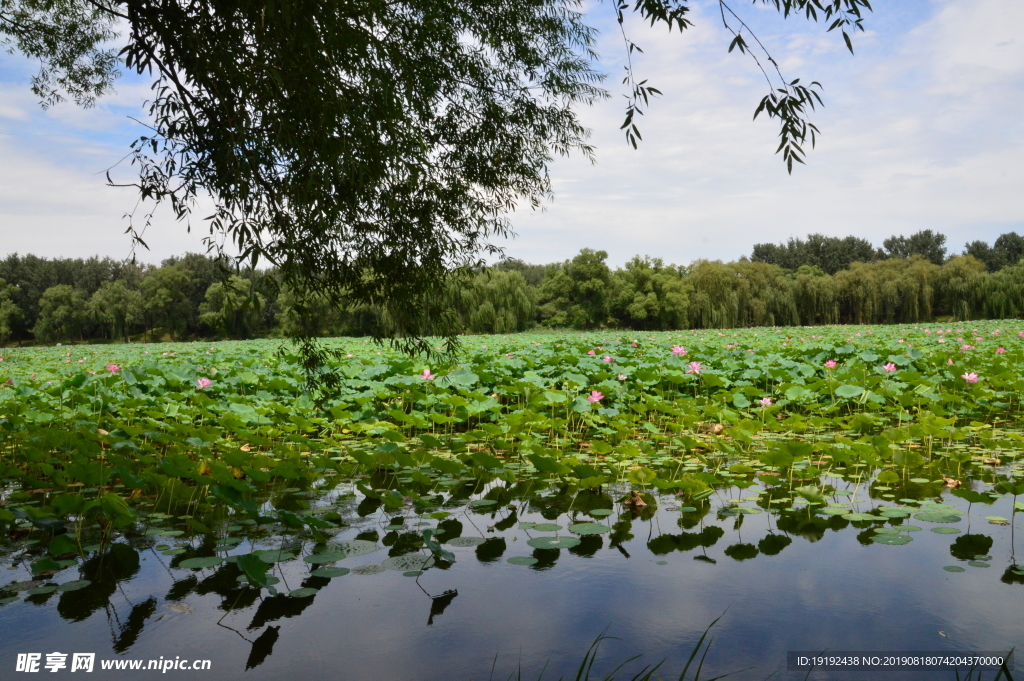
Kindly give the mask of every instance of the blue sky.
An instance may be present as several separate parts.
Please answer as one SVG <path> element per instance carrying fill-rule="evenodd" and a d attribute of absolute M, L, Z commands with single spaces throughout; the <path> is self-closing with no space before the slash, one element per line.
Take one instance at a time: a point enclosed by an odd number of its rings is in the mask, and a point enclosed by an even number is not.
<path fill-rule="evenodd" d="M 620 134 L 622 44 L 608 2 L 586 5 L 592 23 L 602 31 L 598 46 L 612 98 L 581 113 L 597 148 L 596 166 L 581 158 L 557 159 L 552 168 L 556 199 L 541 212 L 520 211 L 512 216 L 518 237 L 504 244 L 509 255 L 539 263 L 569 258 L 583 247 L 605 249 L 614 265 L 642 253 L 680 264 L 701 258 L 730 260 L 749 253 L 753 244 L 819 232 L 840 236 L 855 233 L 880 245 L 884 238 L 928 228 L 945 233 L 954 252 L 974 238 L 990 241 L 1004 231 L 1024 232 L 1024 139 L 1019 113 L 1024 109 L 1024 41 L 1013 31 L 1024 19 L 1024 4 L 1016 0 L 877 0 L 865 33 L 854 36 L 856 56 L 849 55 L 840 37 L 800 18 L 784 21 L 772 10 L 745 2 L 734 5 L 779 61 L 786 77 L 822 81 L 826 107 L 813 116 L 823 135 L 807 164 L 788 175 L 775 151 L 777 130 L 772 122 L 750 118 L 766 87 L 754 64 L 740 53 L 726 53 L 729 38 L 721 26 L 716 3 L 698 0 L 691 16 L 696 25 L 681 35 L 631 20 L 626 30 L 646 51 L 636 61 L 638 73 L 664 92 L 642 120 L 643 144 L 634 151 Z M 132 190 L 106 187 L 103 172 L 119 162 L 142 129 L 132 118 L 144 119 L 145 80 L 125 74 L 113 94 L 88 111 L 65 104 L 43 111 L 27 88 L 34 66 L 20 57 L 0 55 L 0 255 L 14 251 L 49 256 L 128 255 L 125 214 L 136 208 Z M 139 256 L 151 262 L 187 250 L 201 250 L 202 223 L 193 223 L 193 235 L 163 212 L 145 235 L 152 250 Z M 113 171 L 123 180 L 131 180 L 133 170 L 123 163 Z"/>

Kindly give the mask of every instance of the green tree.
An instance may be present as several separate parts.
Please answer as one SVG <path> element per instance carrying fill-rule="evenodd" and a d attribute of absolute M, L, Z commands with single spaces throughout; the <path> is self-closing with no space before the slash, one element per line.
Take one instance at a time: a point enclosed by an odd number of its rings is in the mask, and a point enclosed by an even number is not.
<path fill-rule="evenodd" d="M 20 316 L 21 312 L 18 306 L 14 302 L 14 298 L 17 292 L 17 288 L 12 285 L 8 285 L 4 279 L 0 278 L 0 343 L 5 343 L 13 334 L 13 324 Z"/>
<path fill-rule="evenodd" d="M 117 280 L 112 282 L 105 282 L 92 296 L 89 302 L 89 311 L 100 322 L 108 327 L 111 339 L 121 339 L 128 340 L 130 329 L 143 321 L 144 310 L 141 293 L 137 290 L 129 288 L 123 281 Z"/>
<path fill-rule="evenodd" d="M 794 278 L 793 295 L 801 325 L 836 324 L 839 320 L 839 288 L 834 278 L 817 267 L 805 265 L 797 269 Z"/>
<path fill-rule="evenodd" d="M 803 266 L 817 267 L 827 274 L 834 274 L 840 270 L 848 268 L 852 262 L 871 262 L 882 258 L 882 253 L 866 240 L 855 236 L 850 236 L 843 238 L 831 237 L 816 233 L 808 235 L 805 239 L 791 238 L 786 245 L 766 243 L 755 244 L 750 260 L 772 264 L 794 271 Z"/>
<path fill-rule="evenodd" d="M 623 326 L 637 330 L 662 330 L 688 328 L 689 288 L 683 281 L 681 270 L 673 265 L 665 265 L 661 259 L 636 256 L 621 269 L 614 271 L 614 295 L 612 305 L 612 315 Z"/>
<path fill-rule="evenodd" d="M 919 255 L 937 265 L 941 265 L 946 260 L 946 236 L 928 229 L 917 232 L 909 237 L 899 236 L 890 237 L 882 243 L 890 258 L 908 258 L 914 255 Z"/>
<path fill-rule="evenodd" d="M 596 251 L 584 248 L 571 260 L 553 268 L 553 274 L 545 278 L 538 294 L 541 320 L 546 324 L 555 327 L 569 326 L 579 329 L 588 329 L 608 325 L 612 293 L 611 272 L 605 262 L 608 256 L 607 251 Z"/>
<path fill-rule="evenodd" d="M 115 29 L 124 28 L 122 56 L 126 67 L 153 78 L 149 131 L 132 145 L 141 198 L 170 204 L 178 218 L 188 218 L 204 196 L 212 199 L 211 243 L 232 243 L 248 262 L 268 261 L 292 289 L 324 291 L 333 304 L 355 303 L 381 307 L 390 319 L 388 334 L 417 335 L 428 329 L 456 330 L 459 315 L 444 306 L 451 272 L 509 233 L 508 212 L 518 205 L 538 206 L 552 194 L 548 168 L 554 156 L 576 151 L 593 155 L 576 109 L 606 96 L 596 69 L 595 32 L 574 0 L 498 3 L 493 0 L 349 0 L 327 3 L 316 0 L 174 3 L 145 0 L 8 0 L 0 3 L 0 32 L 16 49 L 42 63 L 35 89 L 48 102 L 66 93 L 83 103 L 109 88 L 117 66 L 106 47 Z M 821 100 L 817 87 L 766 69 L 766 93 L 755 109 L 779 124 L 779 153 L 790 171 L 819 133 L 808 117 Z M 849 34 L 862 28 L 869 0 L 764 0 L 784 17 L 796 14 L 828 23 L 853 50 Z M 620 23 L 631 10 L 646 22 L 682 32 L 690 28 L 688 0 L 632 0 L 612 4 Z M 624 133 L 634 147 L 640 137 L 636 123 L 650 99 L 660 93 L 627 67 Z M 764 50 L 738 14 L 721 2 L 722 20 L 732 37 L 729 48 L 754 57 Z M 637 48 L 627 37 L 623 46 L 630 55 Z M 758 63 L 780 63 L 765 52 Z"/>
<path fill-rule="evenodd" d="M 524 331 L 532 327 L 536 308 L 531 290 L 520 271 L 489 269 L 475 276 L 459 293 L 460 306 L 466 328 L 475 333 L 505 334 Z"/>
<path fill-rule="evenodd" d="M 227 281 L 212 283 L 206 291 L 205 300 L 199 307 L 200 321 L 220 334 L 233 338 L 249 338 L 259 323 L 261 310 L 265 302 L 265 298 L 255 291 L 251 280 L 233 274 Z"/>
<path fill-rule="evenodd" d="M 188 318 L 192 310 L 188 293 L 194 279 L 187 269 L 179 264 L 159 268 L 151 272 L 143 279 L 140 287 L 145 310 L 152 325 L 165 328 L 173 338 L 185 330 Z"/>
<path fill-rule="evenodd" d="M 67 285 L 59 285 L 47 289 L 43 294 L 40 301 L 40 312 L 33 330 L 35 337 L 42 341 L 61 341 L 82 338 L 82 330 L 87 318 L 87 306 L 88 300 L 85 292 Z"/>
<path fill-rule="evenodd" d="M 995 241 L 994 246 L 989 246 L 986 242 L 978 240 L 966 244 L 964 255 L 969 255 L 984 264 L 989 272 L 995 272 L 1005 267 L 1018 264 L 1024 256 L 1024 238 L 1015 232 L 1001 234 Z"/>

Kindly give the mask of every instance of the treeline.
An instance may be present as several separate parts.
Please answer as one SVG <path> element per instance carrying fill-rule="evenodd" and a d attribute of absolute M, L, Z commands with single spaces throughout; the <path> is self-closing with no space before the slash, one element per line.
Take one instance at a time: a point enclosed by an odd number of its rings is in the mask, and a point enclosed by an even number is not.
<path fill-rule="evenodd" d="M 585 329 L 608 328 L 651 330 L 857 323 L 913 323 L 945 318 L 958 320 L 1019 317 L 1024 313 L 1024 238 L 1012 233 L 1001 235 L 992 246 L 975 240 L 960 255 L 946 256 L 945 237 L 927 230 L 911 236 L 886 239 L 881 249 L 858 237 L 836 238 L 815 234 L 783 244 L 757 244 L 751 256 L 729 263 L 701 260 L 682 267 L 639 255 L 618 269 L 607 266 L 607 252 L 584 249 L 573 259 L 541 266 L 510 259 L 484 269 L 467 272 L 451 290 L 448 305 L 469 333 L 512 333 L 536 327 Z M 388 309 L 348 305 L 327 299 L 299 300 L 277 282 L 274 271 L 236 268 L 231 260 L 190 254 L 154 265 L 132 264 L 108 259 L 49 259 L 12 254 L 0 262 L 0 343 L 209 338 L 241 338 L 298 335 L 366 335 L 388 331 Z"/>

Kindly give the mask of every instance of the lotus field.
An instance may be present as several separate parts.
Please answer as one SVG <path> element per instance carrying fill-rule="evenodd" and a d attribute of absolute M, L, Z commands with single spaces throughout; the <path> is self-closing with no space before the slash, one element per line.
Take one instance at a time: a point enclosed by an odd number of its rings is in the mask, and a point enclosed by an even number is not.
<path fill-rule="evenodd" d="M 342 385 L 332 394 L 310 394 L 293 348 L 283 340 L 4 349 L 0 373 L 0 545 L 0 605 L 44 607 L 53 594 L 74 619 L 88 618 L 124 579 L 101 567 L 151 554 L 164 564 L 171 585 L 191 574 L 228 576 L 220 611 L 248 608 L 256 598 L 311 602 L 345 574 L 370 575 L 393 569 L 420 580 L 440 569 L 454 576 L 466 561 L 505 562 L 514 570 L 551 568 L 562 549 L 587 557 L 603 549 L 658 558 L 697 550 L 708 564 L 777 555 L 797 538 L 815 542 L 832 532 L 887 551 L 914 551 L 913 539 L 945 542 L 929 568 L 944 576 L 991 565 L 995 540 L 1008 554 L 1001 584 L 1024 583 L 1012 542 L 1013 514 L 1024 508 L 1024 434 L 1018 424 L 1024 396 L 1024 324 L 1012 320 L 908 326 L 844 326 L 646 333 L 618 332 L 465 337 L 457 364 L 433 363 L 399 354 L 364 339 L 333 339 Z"/>

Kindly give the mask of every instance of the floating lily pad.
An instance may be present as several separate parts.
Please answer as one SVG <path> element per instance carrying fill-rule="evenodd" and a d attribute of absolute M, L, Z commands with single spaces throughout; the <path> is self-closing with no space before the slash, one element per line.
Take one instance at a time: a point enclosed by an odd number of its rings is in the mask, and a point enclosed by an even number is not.
<path fill-rule="evenodd" d="M 534 548 L 543 549 L 565 549 L 572 548 L 580 544 L 580 539 L 573 537 L 537 537 L 527 541 L 528 545 Z"/>
<path fill-rule="evenodd" d="M 181 548 L 172 549 L 161 552 L 161 555 L 168 556 L 173 556 L 180 555 L 187 552 L 187 549 Z"/>
<path fill-rule="evenodd" d="M 272 586 L 278 584 L 281 580 L 277 577 L 273 575 L 267 574 L 264 578 L 268 586 Z M 240 583 L 248 583 L 248 579 L 247 575 L 244 574 L 237 576 L 236 581 Z"/>
<path fill-rule="evenodd" d="M 251 552 L 266 563 L 283 562 L 293 559 L 296 554 L 283 550 L 260 550 Z"/>
<path fill-rule="evenodd" d="M 420 571 L 435 564 L 434 556 L 418 554 L 405 554 L 407 555 L 389 557 L 382 562 L 382 566 L 386 569 L 405 572 L 406 571 Z"/>
<path fill-rule="evenodd" d="M 872 521 L 877 520 L 880 518 L 872 514 L 862 513 L 847 513 L 840 516 L 844 519 L 851 521 Z"/>
<path fill-rule="evenodd" d="M 988 568 L 992 566 L 989 563 L 981 561 L 971 560 L 973 561 L 968 561 L 968 565 L 975 567 L 982 568 Z"/>
<path fill-rule="evenodd" d="M 991 561 L 992 557 L 988 555 L 975 555 L 973 560 L 980 561 Z"/>
<path fill-rule="evenodd" d="M 936 523 L 956 523 L 961 521 L 961 517 L 952 513 L 944 511 L 925 511 L 914 515 L 915 518 L 922 521 Z"/>
<path fill-rule="evenodd" d="M 680 513 L 687 513 L 696 512 L 697 508 L 695 507 L 685 506 L 678 509 Z"/>
<path fill-rule="evenodd" d="M 746 514 L 758 514 L 763 512 L 761 508 L 743 507 L 738 507 L 734 509 L 737 513 Z"/>
<path fill-rule="evenodd" d="M 423 574 L 423 571 L 419 570 L 415 570 L 411 571 L 402 572 L 404 577 L 417 577 Z"/>
<path fill-rule="evenodd" d="M 368 554 L 378 550 L 378 545 L 374 542 L 366 540 L 355 539 L 353 540 L 344 540 L 332 543 L 328 547 L 328 551 L 335 552 L 344 553 L 346 557 L 354 557 Z"/>
<path fill-rule="evenodd" d="M 318 593 L 319 589 L 311 587 L 306 587 L 298 589 L 289 592 L 288 596 L 295 598 L 305 598 L 310 597 Z"/>
<path fill-rule="evenodd" d="M 349 568 L 337 567 L 321 567 L 311 572 L 310 574 L 317 577 L 326 578 L 332 578 L 344 576 L 350 572 Z"/>
<path fill-rule="evenodd" d="M 598 517 L 605 517 L 612 514 L 614 512 L 610 509 L 606 509 L 603 508 L 599 509 L 594 509 L 589 512 L 591 516 Z"/>
<path fill-rule="evenodd" d="M 895 527 L 904 532 L 915 532 L 924 530 L 920 526 L 906 525 L 897 525 Z"/>
<path fill-rule="evenodd" d="M 819 509 L 816 511 L 825 515 L 834 516 L 844 516 L 849 514 L 849 510 L 845 508 L 840 508 L 831 507 L 827 508 Z"/>
<path fill-rule="evenodd" d="M 17 596 L 11 596 L 13 597 L 0 598 L 0 605 L 4 605 L 18 601 L 21 599 Z"/>
<path fill-rule="evenodd" d="M 495 500 L 487 499 L 478 499 L 470 502 L 470 506 L 474 507 L 478 507 L 491 506 L 497 503 Z"/>
<path fill-rule="evenodd" d="M 159 544 L 155 546 L 154 545 L 154 549 L 158 551 L 164 551 L 169 550 L 173 547 L 167 544 Z"/>
<path fill-rule="evenodd" d="M 897 534 L 901 531 L 898 527 L 888 526 L 882 526 L 873 528 L 874 532 L 878 534 Z"/>
<path fill-rule="evenodd" d="M 966 571 L 965 568 L 958 566 L 944 566 L 943 569 L 948 572 L 958 573 Z"/>
<path fill-rule="evenodd" d="M 527 530 L 532 529 L 535 527 L 536 523 L 532 522 L 521 522 L 518 527 L 521 529 Z"/>
<path fill-rule="evenodd" d="M 938 534 L 958 534 L 962 531 L 956 528 L 944 527 L 938 527 L 936 528 L 931 528 L 931 531 Z"/>
<path fill-rule="evenodd" d="M 88 545 L 83 547 L 83 551 L 88 552 L 97 552 L 102 549 L 102 545 L 97 544 Z"/>
<path fill-rule="evenodd" d="M 910 543 L 913 539 L 912 537 L 902 534 L 887 534 L 876 535 L 872 539 L 874 543 L 889 545 L 902 545 Z"/>
<path fill-rule="evenodd" d="M 562 526 L 552 523 L 540 523 L 534 525 L 532 529 L 543 532 L 551 532 L 561 530 Z"/>
<path fill-rule="evenodd" d="M 205 568 L 218 566 L 225 561 L 221 558 L 216 556 L 211 556 L 209 557 L 200 557 L 185 559 L 178 564 L 179 567 L 189 569 Z"/>
<path fill-rule="evenodd" d="M 478 546 L 484 543 L 486 540 L 480 537 L 465 536 L 467 537 L 457 537 L 450 540 L 447 543 L 452 546 L 457 547 L 469 547 Z"/>
<path fill-rule="evenodd" d="M 536 564 L 538 561 L 537 559 L 531 556 L 515 556 L 508 559 L 507 562 L 514 565 L 527 565 L 527 566 Z"/>
<path fill-rule="evenodd" d="M 79 590 L 87 587 L 92 584 L 92 580 L 76 580 L 63 583 L 56 588 L 63 592 L 70 592 Z"/>
<path fill-rule="evenodd" d="M 155 533 L 160 536 L 171 537 L 177 537 L 183 535 L 185 531 L 179 530 L 162 530 Z"/>
<path fill-rule="evenodd" d="M 990 522 L 994 522 L 999 523 L 1004 522 L 1008 522 L 1006 518 L 999 516 L 988 516 L 984 519 Z"/>
<path fill-rule="evenodd" d="M 308 555 L 303 558 L 304 561 L 313 564 L 317 564 L 334 562 L 345 559 L 348 556 L 342 552 L 323 552 L 321 553 L 315 553 L 311 555 Z"/>
<path fill-rule="evenodd" d="M 45 586 L 37 587 L 29 590 L 24 593 L 31 595 L 44 595 L 52 593 L 57 590 L 58 587 L 54 585 L 47 585 Z"/>
<path fill-rule="evenodd" d="M 595 523 L 580 523 L 569 526 L 568 530 L 573 533 L 583 535 L 592 535 L 610 532 L 610 527 Z"/>
<path fill-rule="evenodd" d="M 927 484 L 931 482 L 930 480 L 922 478 L 911 478 L 909 481 L 916 484 Z"/>
<path fill-rule="evenodd" d="M 373 575 L 382 573 L 386 570 L 382 565 L 372 564 L 358 566 L 352 569 L 351 572 L 358 575 Z"/>
<path fill-rule="evenodd" d="M 659 565 L 667 565 L 668 563 L 668 561 L 660 560 L 662 561 L 656 561 L 656 564 Z"/>

